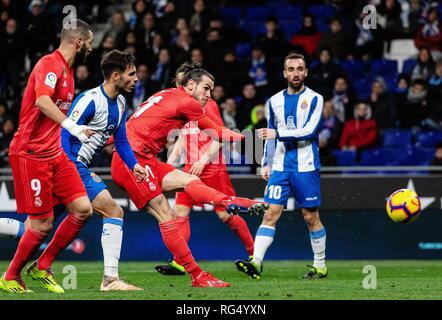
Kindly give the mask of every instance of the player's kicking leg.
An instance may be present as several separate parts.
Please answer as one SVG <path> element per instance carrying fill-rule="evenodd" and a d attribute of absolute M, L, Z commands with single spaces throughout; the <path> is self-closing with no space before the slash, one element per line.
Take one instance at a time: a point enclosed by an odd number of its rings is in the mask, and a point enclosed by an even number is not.
<path fill-rule="evenodd" d="M 107 189 L 103 189 L 98 195 L 93 198 L 92 205 L 93 210 L 103 216 L 103 228 L 101 240 L 103 250 L 104 264 L 104 273 L 103 280 L 100 287 L 100 291 L 111 291 L 115 290 L 120 291 L 132 291 L 143 290 L 143 289 L 132 285 L 119 278 L 119 270 L 118 266 L 120 257 L 123 235 L 123 210 L 114 200 Z"/>
<path fill-rule="evenodd" d="M 319 215 L 319 211 L 317 207 L 312 208 L 303 208 L 302 213 L 305 221 L 309 229 L 310 233 L 311 244 L 314 255 L 314 260 L 312 266 L 308 266 L 310 270 L 301 278 L 307 279 L 324 278 L 328 275 L 328 271 L 325 262 L 326 234 L 325 228 L 321 222 Z"/>
<path fill-rule="evenodd" d="M 254 245 L 253 258 L 246 260 L 237 260 L 235 263 L 238 270 L 248 275 L 254 279 L 260 279 L 263 268 L 263 260 L 266 252 L 272 243 L 274 238 L 277 221 L 278 221 L 283 211 L 284 207 L 283 205 L 271 204 L 269 208 L 264 215 L 262 223 L 258 229 L 255 238 Z"/>

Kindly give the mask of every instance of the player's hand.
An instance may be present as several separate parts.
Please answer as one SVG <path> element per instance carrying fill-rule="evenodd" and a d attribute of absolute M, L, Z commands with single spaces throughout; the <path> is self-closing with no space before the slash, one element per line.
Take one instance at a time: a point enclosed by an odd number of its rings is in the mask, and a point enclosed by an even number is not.
<path fill-rule="evenodd" d="M 202 162 L 200 161 L 198 161 L 193 164 L 188 173 L 193 174 L 197 176 L 200 176 L 203 171 L 205 167 L 205 164 Z"/>
<path fill-rule="evenodd" d="M 258 137 L 263 140 L 274 139 L 276 138 L 276 130 L 269 128 L 260 128 L 262 129 L 258 129 Z"/>
<path fill-rule="evenodd" d="M 61 124 L 61 126 L 67 130 L 72 135 L 76 137 L 83 143 L 89 143 L 89 139 L 95 132 L 91 130 L 91 129 L 84 125 L 78 125 L 73 121 L 70 119 L 66 118 Z"/>
<path fill-rule="evenodd" d="M 147 170 L 137 163 L 134 167 L 133 172 L 136 177 L 138 181 L 139 182 L 143 181 L 149 174 L 149 173 Z"/>
<path fill-rule="evenodd" d="M 260 173 L 261 173 L 261 177 L 265 180 L 268 181 L 270 176 L 270 173 L 271 171 L 269 166 L 264 166 L 263 168 L 262 166 Z"/>
<path fill-rule="evenodd" d="M 241 134 L 235 132 L 231 130 L 223 130 L 223 134 L 222 141 L 227 141 L 231 142 L 240 141 L 246 138 L 245 137 L 245 136 Z M 225 133 L 228 132 L 227 134 Z"/>

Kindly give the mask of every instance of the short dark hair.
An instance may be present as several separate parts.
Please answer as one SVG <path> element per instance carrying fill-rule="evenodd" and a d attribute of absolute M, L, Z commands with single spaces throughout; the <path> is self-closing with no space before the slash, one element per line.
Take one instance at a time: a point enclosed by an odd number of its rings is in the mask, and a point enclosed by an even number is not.
<path fill-rule="evenodd" d="M 200 68 L 196 68 L 198 69 L 193 69 L 185 73 L 183 78 L 181 82 L 179 83 L 183 86 L 187 86 L 188 82 L 191 80 L 195 81 L 198 85 L 201 81 L 203 76 L 207 76 L 209 78 L 213 81 L 215 81 L 215 80 L 214 76 L 204 69 Z"/>
<path fill-rule="evenodd" d="M 63 25 L 63 28 L 61 32 L 61 39 L 62 41 L 71 40 L 75 38 L 76 37 L 80 37 L 84 39 L 88 38 L 89 36 L 89 32 L 93 32 L 93 30 L 91 26 L 86 22 L 80 19 L 71 19 Z"/>
<path fill-rule="evenodd" d="M 304 61 L 305 65 L 307 65 L 306 59 L 304 55 L 297 53 L 290 53 L 285 57 L 284 62 L 284 69 L 287 61 L 293 59 L 300 59 Z"/>
<path fill-rule="evenodd" d="M 189 62 L 185 62 L 176 70 L 175 75 L 175 82 L 176 82 L 181 86 L 183 86 L 184 74 L 185 74 L 190 71 L 196 69 L 201 69 L 202 67 L 200 63 Z M 180 80 L 178 77 L 182 72 L 183 76 Z"/>
<path fill-rule="evenodd" d="M 115 49 L 105 54 L 101 61 L 101 67 L 102 73 L 105 79 L 109 79 L 113 72 L 117 71 L 118 72 L 123 72 L 129 67 L 136 64 L 136 58 L 132 53 L 128 52 L 123 52 Z"/>

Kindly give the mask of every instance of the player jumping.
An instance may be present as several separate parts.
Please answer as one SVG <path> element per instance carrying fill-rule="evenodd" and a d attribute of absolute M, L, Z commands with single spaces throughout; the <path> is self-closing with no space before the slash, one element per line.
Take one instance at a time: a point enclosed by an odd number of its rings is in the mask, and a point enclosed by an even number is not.
<path fill-rule="evenodd" d="M 66 206 L 68 214 L 58 227 L 51 241 L 38 260 L 31 264 L 26 272 L 33 278 L 39 280 L 49 291 L 63 293 L 64 289 L 56 282 L 50 269 L 53 262 L 60 252 L 66 248 L 78 234 L 92 213 L 92 208 L 78 171 L 63 151 L 60 140 L 60 125 L 83 142 L 87 142 L 93 132 L 85 126 L 77 125 L 65 115 L 74 98 L 74 81 L 72 65 L 76 62 L 83 63 L 85 58 L 92 50 L 93 34 L 89 25 L 81 20 L 75 19 L 66 23 L 61 32 L 61 42 L 59 48 L 52 53 L 43 57 L 38 61 L 30 75 L 21 104 L 19 127 L 10 145 L 9 157 L 13 176 L 18 214 L 27 214 L 30 219 L 30 224 L 20 240 L 15 254 L 7 270 L 0 280 L 0 289 L 13 293 L 27 293 L 32 291 L 27 288 L 21 277 L 21 272 L 25 265 L 33 257 L 52 229 L 54 203 L 62 203 Z"/>
<path fill-rule="evenodd" d="M 304 219 L 310 231 L 311 244 L 314 255 L 313 266 L 309 266 L 310 270 L 302 277 L 308 279 L 326 277 L 328 273 L 325 262 L 326 232 L 320 220 L 318 207 L 320 206 L 320 177 L 319 173 L 320 165 L 318 147 L 318 130 L 322 115 L 323 103 L 323 97 L 303 84 L 308 73 L 305 58 L 298 54 L 289 54 L 284 61 L 284 75 L 288 83 L 288 88 L 277 93 L 268 100 L 266 106 L 267 112 L 268 128 L 258 129 L 258 134 L 261 139 L 266 140 L 261 174 L 264 179 L 268 181 L 265 194 L 265 201 L 270 203 L 270 208 L 265 213 L 262 224 L 258 229 L 255 238 L 253 258 L 249 260 L 239 260 L 235 262 L 238 269 L 255 279 L 260 279 L 262 271 L 262 262 L 266 252 L 274 238 L 276 224 L 280 217 L 291 193 L 296 197 L 296 207 L 301 207 Z"/>
<path fill-rule="evenodd" d="M 217 124 L 205 115 L 203 108 L 210 96 L 210 92 L 214 85 L 214 79 L 212 75 L 203 69 L 195 69 L 186 73 L 183 78 L 183 87 L 163 90 L 155 94 L 142 104 L 127 123 L 127 131 L 128 139 L 140 164 L 148 166 L 151 171 L 148 180 L 138 184 L 130 171 L 118 155 L 114 152 L 111 168 L 113 180 L 126 191 L 139 210 L 145 210 L 156 218 L 159 224 L 164 243 L 174 256 L 177 262 L 191 275 L 193 287 L 226 287 L 231 284 L 217 279 L 207 272 L 203 272 L 194 259 L 186 242 L 180 234 L 175 221 L 173 212 L 163 192 L 183 189 L 196 203 L 206 203 L 223 207 L 230 213 L 245 213 L 258 214 L 264 211 L 268 206 L 264 203 L 243 198 L 229 196 L 205 185 L 197 176 L 178 170 L 169 164 L 160 162 L 156 156 L 167 141 L 168 136 L 173 130 L 180 129 L 189 121 L 197 121 L 199 128 L 204 129 L 210 128 L 219 141 L 239 141 L 243 136 Z"/>
<path fill-rule="evenodd" d="M 223 155 L 220 151 L 222 145 L 219 141 L 210 139 L 210 136 L 199 130 L 195 123 L 189 123 L 181 130 L 183 134 L 179 136 L 169 157 L 168 163 L 172 165 L 177 162 L 183 150 L 185 150 L 186 156 L 186 164 L 182 171 L 198 176 L 203 183 L 230 196 L 236 195 L 228 174 L 227 169 Z M 230 229 L 236 233 L 244 245 L 249 255 L 253 255 L 253 238 L 245 221 L 241 216 L 228 214 L 224 207 L 216 206 L 215 211 L 221 221 L 225 223 Z M 187 243 L 190 238 L 190 232 L 189 215 L 194 204 L 198 205 L 189 195 L 184 192 L 177 192 L 175 209 L 176 219 L 176 223 L 180 233 Z M 169 263 L 164 265 L 159 265 L 155 267 L 157 271 L 165 275 L 185 275 L 185 269 L 174 260 Z M 204 108 L 205 114 L 219 125 L 224 125 L 218 106 L 214 100 L 209 98 Z M 177 87 L 182 86 L 182 80 L 185 73 L 200 66 L 197 64 L 184 63 L 176 72 L 176 83 Z"/>

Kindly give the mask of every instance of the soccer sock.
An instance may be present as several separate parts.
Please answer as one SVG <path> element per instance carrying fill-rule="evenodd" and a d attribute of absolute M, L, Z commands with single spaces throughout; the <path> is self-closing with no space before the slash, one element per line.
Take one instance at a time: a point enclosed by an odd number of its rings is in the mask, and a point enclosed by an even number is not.
<path fill-rule="evenodd" d="M 247 251 L 249 256 L 253 256 L 254 246 L 254 241 L 246 222 L 243 218 L 237 215 L 233 215 L 235 216 L 230 216 L 225 222 L 233 232 L 235 232 L 240 239 L 241 241 L 244 245 Z"/>
<path fill-rule="evenodd" d="M 313 265 L 314 267 L 323 268 L 325 267 L 325 259 L 326 237 L 326 232 L 325 228 L 323 228 L 317 231 L 310 231 L 310 236 L 312 248 L 314 255 L 314 261 Z"/>
<path fill-rule="evenodd" d="M 4 218 L 0 218 L 0 237 L 16 239 L 20 239 L 23 235 L 25 231 L 25 227 L 24 223 L 14 219 Z"/>
<path fill-rule="evenodd" d="M 184 190 L 195 202 L 200 203 L 211 204 L 215 206 L 222 206 L 222 200 L 228 199 L 230 197 L 221 192 L 209 187 L 199 180 L 193 180 L 187 184 Z"/>
<path fill-rule="evenodd" d="M 253 259 L 252 261 L 260 266 L 264 258 L 266 252 L 269 247 L 272 243 L 274 238 L 275 232 L 275 227 L 268 226 L 262 224 L 258 229 L 255 238 L 254 250 L 253 255 Z"/>
<path fill-rule="evenodd" d="M 53 262 L 60 252 L 66 248 L 76 237 L 80 231 L 87 221 L 87 219 L 83 220 L 78 219 L 71 214 L 68 214 L 66 218 L 61 222 L 56 231 L 52 239 L 38 260 L 38 270 L 46 270 L 50 268 Z"/>
<path fill-rule="evenodd" d="M 123 225 L 123 218 L 103 218 L 103 228 L 101 240 L 103 250 L 104 266 L 104 276 L 116 278 L 120 277 L 119 276 L 118 271 L 118 267 L 120 256 L 122 243 L 123 233 L 122 227 Z"/>
<path fill-rule="evenodd" d="M 13 259 L 10 264 L 5 274 L 5 280 L 12 280 L 16 279 L 20 277 L 21 271 L 28 261 L 33 258 L 33 257 L 38 250 L 40 246 L 47 237 L 47 234 L 28 228 L 23 235 L 19 242 L 18 247 L 15 254 Z"/>
<path fill-rule="evenodd" d="M 162 235 L 163 241 L 166 246 L 173 255 L 177 263 L 184 267 L 187 272 L 192 275 L 193 278 L 197 277 L 202 271 L 194 259 L 190 250 L 186 242 L 180 234 L 178 229 L 174 220 L 170 221 L 159 223 L 160 231 Z"/>
<path fill-rule="evenodd" d="M 187 243 L 189 242 L 190 238 L 190 233 L 191 233 L 190 229 L 189 216 L 178 216 L 175 221 L 176 223 L 176 225 L 181 235 L 186 242 Z"/>

